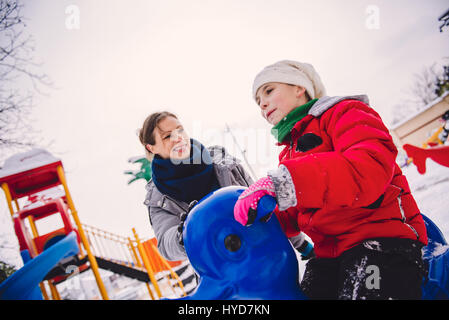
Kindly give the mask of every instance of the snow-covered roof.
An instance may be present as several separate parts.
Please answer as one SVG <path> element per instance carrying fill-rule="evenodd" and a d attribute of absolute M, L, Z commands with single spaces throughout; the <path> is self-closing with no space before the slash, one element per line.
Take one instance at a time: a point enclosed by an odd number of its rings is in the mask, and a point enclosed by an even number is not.
<path fill-rule="evenodd" d="M 442 101 L 445 97 L 449 95 L 449 91 L 447 91 L 442 94 L 442 95 L 426 105 L 423 108 L 416 112 L 411 114 L 410 116 L 405 118 L 401 121 L 391 126 L 392 131 L 393 130 L 399 127 L 403 124 L 409 121 L 414 118 L 428 109 L 429 109 L 438 103 Z"/>
<path fill-rule="evenodd" d="M 44 149 L 35 148 L 31 150 L 26 152 L 16 154 L 6 159 L 3 166 L 0 170 L 0 178 L 12 175 L 18 173 L 26 171 L 46 165 L 60 161 L 60 160 Z"/>

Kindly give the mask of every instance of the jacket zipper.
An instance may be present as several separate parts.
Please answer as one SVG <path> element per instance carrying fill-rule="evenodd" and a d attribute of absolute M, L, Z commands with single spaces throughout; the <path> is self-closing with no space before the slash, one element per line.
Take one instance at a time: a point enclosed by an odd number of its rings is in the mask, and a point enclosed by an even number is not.
<path fill-rule="evenodd" d="M 398 199 L 398 203 L 402 219 L 402 222 L 411 229 L 417 238 L 418 239 L 419 239 L 419 235 L 415 229 L 410 225 L 406 223 L 406 218 L 405 213 L 402 206 L 402 198 L 401 200 L 402 191 L 397 198 Z"/>

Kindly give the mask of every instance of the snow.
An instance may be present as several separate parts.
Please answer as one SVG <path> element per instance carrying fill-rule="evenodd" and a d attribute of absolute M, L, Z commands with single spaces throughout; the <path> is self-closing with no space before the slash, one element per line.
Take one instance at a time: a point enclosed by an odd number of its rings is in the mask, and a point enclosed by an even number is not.
<path fill-rule="evenodd" d="M 449 187 L 449 168 L 440 165 L 430 159 L 427 159 L 426 164 L 426 173 L 423 175 L 419 174 L 415 166 L 411 164 L 407 167 L 403 168 L 403 172 L 407 178 L 413 195 L 422 213 L 431 219 L 440 229 L 447 240 L 449 239 L 449 199 L 448 195 Z"/>
<path fill-rule="evenodd" d="M 449 245 L 445 245 L 438 243 L 436 243 L 436 247 L 434 249 L 432 253 L 432 256 L 436 257 L 440 255 L 445 253 L 449 248 Z"/>
<path fill-rule="evenodd" d="M 16 154 L 6 159 L 3 166 L 0 170 L 0 178 L 15 174 L 21 172 L 29 170 L 52 163 L 60 161 L 60 159 L 56 158 L 47 151 L 43 149 L 35 148 L 30 151 Z"/>
<path fill-rule="evenodd" d="M 62 197 L 65 196 L 65 193 L 61 186 L 56 186 L 36 193 L 28 198 L 27 201 L 23 207 L 23 209 L 31 209 L 44 205 L 48 200 L 53 199 L 57 199 Z"/>

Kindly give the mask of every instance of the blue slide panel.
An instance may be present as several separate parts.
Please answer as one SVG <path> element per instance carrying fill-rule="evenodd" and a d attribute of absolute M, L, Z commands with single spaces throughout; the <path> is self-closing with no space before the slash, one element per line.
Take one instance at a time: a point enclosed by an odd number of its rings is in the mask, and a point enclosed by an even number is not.
<path fill-rule="evenodd" d="M 26 253 L 21 252 L 25 262 L 24 266 L 9 277 L 2 283 L 0 285 L 0 299 L 5 300 L 42 300 L 43 298 L 38 285 L 44 278 L 61 260 L 79 253 L 79 248 L 75 231 L 71 233 L 36 257 L 28 261 Z"/>

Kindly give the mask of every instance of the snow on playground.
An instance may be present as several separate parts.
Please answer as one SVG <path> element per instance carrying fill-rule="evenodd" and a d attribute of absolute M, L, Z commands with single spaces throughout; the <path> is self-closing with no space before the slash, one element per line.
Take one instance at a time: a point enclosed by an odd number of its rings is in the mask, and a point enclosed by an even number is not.
<path fill-rule="evenodd" d="M 3 177 L 32 169 L 56 162 L 61 160 L 56 158 L 47 151 L 43 149 L 36 148 L 27 152 L 21 153 L 16 154 L 6 159 L 3 165 L 0 169 L 0 177 Z"/>

